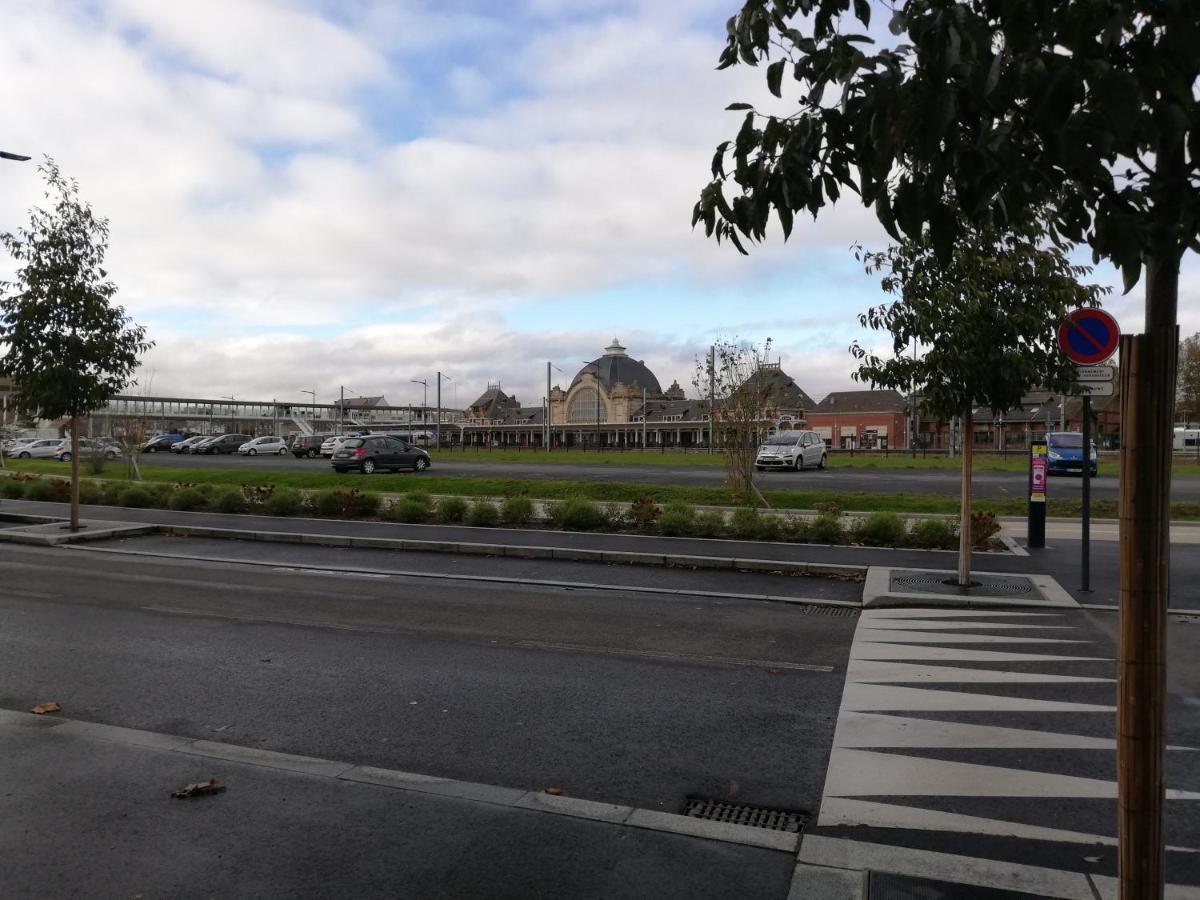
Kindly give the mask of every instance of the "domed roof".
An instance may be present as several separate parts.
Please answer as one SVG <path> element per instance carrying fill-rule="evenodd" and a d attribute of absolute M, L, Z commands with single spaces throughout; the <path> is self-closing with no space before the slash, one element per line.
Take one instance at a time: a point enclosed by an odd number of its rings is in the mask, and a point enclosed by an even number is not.
<path fill-rule="evenodd" d="M 593 374 L 599 381 L 607 392 L 611 392 L 618 383 L 646 390 L 648 395 L 661 395 L 661 387 L 656 377 L 643 362 L 631 358 L 626 354 L 625 349 L 614 337 L 612 344 L 607 347 L 603 356 L 589 363 L 582 368 L 571 383 L 571 388 L 580 383 L 584 374 Z"/>

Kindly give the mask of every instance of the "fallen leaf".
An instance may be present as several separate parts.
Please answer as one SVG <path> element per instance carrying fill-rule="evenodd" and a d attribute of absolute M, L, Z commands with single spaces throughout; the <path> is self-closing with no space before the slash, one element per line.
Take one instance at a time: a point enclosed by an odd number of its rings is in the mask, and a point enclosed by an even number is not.
<path fill-rule="evenodd" d="M 561 788 L 553 787 L 549 787 L 544 789 L 544 793 L 555 796 L 559 796 L 562 792 Z"/>
<path fill-rule="evenodd" d="M 37 705 L 32 708 L 31 712 L 40 715 L 50 712 L 54 712 L 61 711 L 61 707 L 59 703 L 55 701 L 50 701 Z"/>
<path fill-rule="evenodd" d="M 190 784 L 179 790 L 172 793 L 172 797 L 179 798 L 191 798 L 206 795 L 219 793 L 225 791 L 225 786 L 218 783 L 213 778 L 206 782 Z"/>

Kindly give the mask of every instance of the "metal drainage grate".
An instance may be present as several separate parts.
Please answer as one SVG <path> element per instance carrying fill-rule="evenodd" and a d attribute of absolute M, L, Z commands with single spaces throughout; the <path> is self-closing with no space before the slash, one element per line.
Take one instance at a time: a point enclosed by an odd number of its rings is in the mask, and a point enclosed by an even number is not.
<path fill-rule="evenodd" d="M 723 802 L 702 798 L 687 798 L 683 814 L 689 817 L 792 833 L 799 833 L 808 817 L 804 814 L 790 811 Z"/>
<path fill-rule="evenodd" d="M 812 615 L 820 615 L 850 617 L 858 616 L 860 611 L 859 607 L 849 606 L 838 606 L 830 605 L 810 604 L 799 607 L 803 614 Z"/>
<path fill-rule="evenodd" d="M 893 574 L 891 581 L 891 590 L 944 594 L 976 593 L 987 596 L 1027 596 L 1037 593 L 1033 584 L 1028 578 L 1019 577 L 976 576 L 978 580 L 972 582 L 971 587 L 964 589 L 959 586 L 954 578 L 940 573 L 911 573 L 907 574 Z"/>

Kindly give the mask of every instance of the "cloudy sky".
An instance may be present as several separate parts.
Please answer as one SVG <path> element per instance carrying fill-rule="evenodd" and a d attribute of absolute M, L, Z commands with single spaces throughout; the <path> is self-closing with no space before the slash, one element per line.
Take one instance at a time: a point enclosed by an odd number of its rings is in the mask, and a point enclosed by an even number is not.
<path fill-rule="evenodd" d="M 302 388 L 328 403 L 344 384 L 348 394 L 385 394 L 392 403 L 421 403 L 420 379 L 444 371 L 448 399 L 464 406 L 494 380 L 531 405 L 541 401 L 547 359 L 563 383 L 616 336 L 666 384 L 675 379 L 689 389 L 696 358 L 717 335 L 773 340 L 785 367 L 815 397 L 853 386 L 847 345 L 856 338 L 885 343 L 859 331 L 855 315 L 883 297 L 848 252 L 853 241 L 883 247 L 882 230 L 862 208 L 848 202 L 744 257 L 690 229 L 690 212 L 717 143 L 735 133 L 741 114 L 722 111 L 729 102 L 763 98 L 761 70 L 713 70 L 734 0 L 474 0 L 206 0 L 205 4 L 136 0 L 0 0 L 0 149 L 54 157 L 112 227 L 109 264 L 122 303 L 157 343 L 139 376 L 137 393 L 303 399 Z M 0 163 L 0 231 L 21 226 L 42 189 L 33 164 Z M 1180 316 L 1186 333 L 1200 330 L 1200 268 L 1194 255 L 1185 262 Z M 1140 288 L 1107 304 L 1128 331 L 1141 329 Z M 1107 266 L 1095 280 L 1118 283 Z"/>

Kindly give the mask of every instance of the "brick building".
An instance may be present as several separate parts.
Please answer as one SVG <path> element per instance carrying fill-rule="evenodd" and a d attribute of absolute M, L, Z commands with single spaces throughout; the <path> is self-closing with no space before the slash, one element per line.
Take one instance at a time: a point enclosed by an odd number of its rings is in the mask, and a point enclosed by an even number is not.
<path fill-rule="evenodd" d="M 827 447 L 844 449 L 893 449 L 908 446 L 907 414 L 908 406 L 904 396 L 893 390 L 865 390 L 831 393 L 807 413 L 807 426 L 825 440 Z"/>

